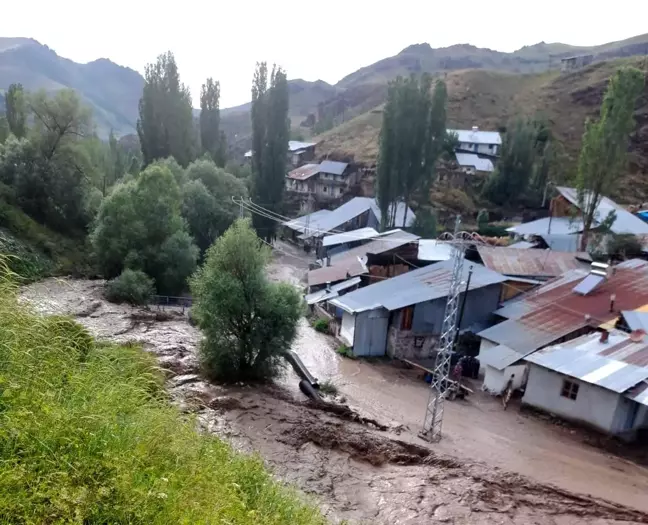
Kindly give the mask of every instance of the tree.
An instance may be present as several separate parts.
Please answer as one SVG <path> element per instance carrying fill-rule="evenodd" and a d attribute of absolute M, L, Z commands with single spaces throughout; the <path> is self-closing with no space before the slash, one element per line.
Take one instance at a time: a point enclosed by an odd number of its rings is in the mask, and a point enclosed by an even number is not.
<path fill-rule="evenodd" d="M 283 354 L 288 350 L 296 334 L 297 324 L 301 315 L 302 302 L 294 287 L 287 284 L 270 282 L 264 271 L 270 257 L 270 250 L 258 239 L 248 219 L 238 219 L 214 244 L 208 251 L 205 263 L 191 279 L 191 289 L 194 302 L 192 311 L 205 336 L 201 351 L 202 360 L 205 371 L 209 376 L 228 381 L 269 379 L 276 374 Z"/>
<path fill-rule="evenodd" d="M 5 97 L 6 117 L 10 132 L 18 138 L 25 138 L 27 131 L 27 105 L 25 93 L 21 84 L 11 84 L 6 92 Z"/>
<path fill-rule="evenodd" d="M 488 227 L 489 219 L 489 215 L 487 210 L 485 209 L 481 209 L 478 214 L 477 219 L 477 223 L 478 231 L 481 231 L 480 232 L 487 227 Z"/>
<path fill-rule="evenodd" d="M 626 164 L 629 134 L 634 130 L 635 123 L 633 115 L 637 99 L 641 93 L 644 83 L 643 73 L 635 68 L 620 68 L 610 81 L 603 100 L 598 121 L 590 121 L 586 123 L 579 160 L 577 184 L 579 208 L 582 216 L 583 228 L 581 239 L 581 250 L 587 249 L 589 233 L 596 221 L 604 219 L 596 217 L 597 210 L 603 196 L 612 192 L 615 188 Z"/>
<path fill-rule="evenodd" d="M 232 175 L 219 168 L 209 160 L 197 160 L 188 167 L 187 172 L 188 183 L 183 187 L 183 214 L 189 226 L 189 230 L 196 240 L 203 254 L 217 237 L 226 231 L 239 215 L 239 206 L 233 201 L 247 197 L 247 191 L 244 183 Z"/>
<path fill-rule="evenodd" d="M 432 239 L 436 238 L 437 234 L 437 217 L 435 212 L 432 208 L 424 207 L 417 210 L 416 216 L 411 228 L 410 232 L 423 238 Z"/>
<path fill-rule="evenodd" d="M 286 169 L 286 161 L 290 126 L 288 116 L 288 108 L 289 98 L 287 80 L 285 71 L 279 67 L 274 66 L 268 83 L 267 63 L 263 62 L 257 65 L 253 81 L 251 118 L 252 122 L 252 192 L 254 200 L 275 213 L 282 213 L 282 208 Z M 275 234 L 276 222 L 269 218 L 254 213 L 253 220 L 254 226 L 260 236 L 270 242 Z"/>
<path fill-rule="evenodd" d="M 382 217 L 382 228 L 394 226 L 397 201 L 402 200 L 408 203 L 412 195 L 419 190 L 427 191 L 433 180 L 437 160 L 443 151 L 446 140 L 446 116 L 447 94 L 445 82 L 438 80 L 431 96 L 431 78 L 425 74 L 420 77 L 412 76 L 407 79 L 400 77 L 390 83 L 381 132 L 377 177 L 378 199 Z M 405 213 L 403 220 L 406 226 L 407 217 Z"/>
<path fill-rule="evenodd" d="M 621 261 L 642 256 L 643 248 L 641 241 L 637 236 L 630 234 L 613 234 L 608 237 L 607 244 L 607 251 L 608 256 Z"/>
<path fill-rule="evenodd" d="M 120 147 L 112 129 L 111 129 L 109 137 L 109 165 L 104 177 L 102 190 L 105 197 L 106 193 L 106 189 L 111 186 L 123 177 L 128 169 L 126 165 L 127 161 L 126 156 Z"/>
<path fill-rule="evenodd" d="M 156 159 L 162 159 L 172 156 L 183 166 L 187 166 L 196 156 L 196 143 L 191 96 L 188 88 L 181 83 L 174 55 L 170 52 L 159 56 L 155 64 L 148 64 L 145 70 L 145 83 L 139 105 L 139 116 L 137 127 L 145 167 Z"/>
<path fill-rule="evenodd" d="M 201 143 L 203 152 L 207 153 L 216 164 L 221 167 L 225 165 L 224 135 L 220 130 L 220 111 L 219 107 L 220 91 L 220 83 L 209 77 L 202 86 L 200 100 L 201 109 L 200 118 L 200 131 Z"/>
<path fill-rule="evenodd" d="M 529 119 L 517 118 L 508 129 L 503 141 L 500 158 L 496 169 L 490 176 L 484 188 L 484 196 L 494 203 L 500 205 L 517 203 L 525 196 L 534 167 L 536 159 L 536 146 L 538 131 L 533 120 Z"/>
<path fill-rule="evenodd" d="M 119 184 L 115 188 L 102 203 L 91 239 L 101 269 L 106 278 L 116 277 L 125 269 L 141 270 L 154 279 L 158 292 L 174 294 L 182 291 L 187 277 L 193 273 L 198 255 L 198 250 L 187 233 L 185 223 L 180 214 L 181 200 L 179 188 L 170 170 L 162 166 L 149 166 L 134 180 Z"/>

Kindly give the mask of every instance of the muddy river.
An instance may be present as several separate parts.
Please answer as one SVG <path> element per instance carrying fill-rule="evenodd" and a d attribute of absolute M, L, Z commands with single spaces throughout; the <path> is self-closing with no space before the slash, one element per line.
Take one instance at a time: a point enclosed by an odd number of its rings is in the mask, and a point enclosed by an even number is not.
<path fill-rule="evenodd" d="M 179 405 L 197 414 L 202 429 L 222 436 L 243 452 L 259 452 L 276 475 L 311 496 L 333 523 L 346 519 L 353 523 L 399 524 L 442 523 L 469 524 L 552 524 L 559 525 L 648 523 L 648 470 L 584 444 L 567 430 L 511 410 L 503 411 L 498 403 L 478 393 L 464 402 L 446 403 L 443 441 L 433 446 L 418 439 L 428 390 L 413 372 L 389 365 L 347 360 L 337 355 L 330 337 L 317 333 L 302 319 L 293 348 L 318 379 L 334 381 L 345 401 L 359 416 L 376 420 L 385 431 L 316 408 L 299 393 L 295 373 L 288 368 L 275 384 L 263 388 L 242 386 L 228 387 L 206 383 L 198 375 L 196 352 L 201 334 L 179 313 L 149 311 L 107 303 L 102 296 L 102 281 L 51 279 L 23 288 L 22 297 L 41 312 L 72 315 L 98 337 L 118 342 L 137 341 L 157 356 L 162 366 L 169 371 L 168 388 Z M 268 271 L 271 278 L 299 285 L 309 263 L 304 254 L 284 245 Z"/>

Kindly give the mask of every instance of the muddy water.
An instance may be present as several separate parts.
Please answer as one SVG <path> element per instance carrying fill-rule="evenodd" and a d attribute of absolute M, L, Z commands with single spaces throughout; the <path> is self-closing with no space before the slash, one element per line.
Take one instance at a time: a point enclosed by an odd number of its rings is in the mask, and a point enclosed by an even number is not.
<path fill-rule="evenodd" d="M 289 369 L 274 388 L 226 387 L 208 384 L 198 377 L 196 350 L 201 334 L 181 316 L 164 316 L 103 301 L 101 281 L 49 280 L 26 287 L 21 297 L 45 313 L 69 313 L 99 337 L 115 341 L 137 341 L 157 355 L 162 365 L 170 370 L 169 389 L 177 402 L 188 410 L 197 411 L 201 427 L 224 437 L 240 450 L 260 452 L 275 473 L 313 496 L 333 523 L 346 518 L 353 523 L 399 524 L 430 523 L 479 524 L 483 523 L 559 525 L 630 523 L 648 523 L 648 516 L 619 504 L 646 509 L 647 477 L 635 466 L 591 449 L 585 454 L 565 436 L 547 434 L 535 420 L 530 423 L 513 413 L 494 410 L 497 405 L 480 400 L 462 405 L 448 404 L 449 414 L 445 423 L 446 438 L 438 448 L 439 455 L 421 446 L 416 437 L 427 392 L 425 386 L 411 377 L 411 373 L 388 366 L 346 360 L 338 357 L 329 338 L 315 332 L 302 320 L 294 348 L 318 378 L 334 380 L 351 405 L 381 421 L 403 425 L 400 434 L 376 431 L 369 427 L 339 419 L 310 405 L 296 390 L 296 380 Z M 292 264 L 278 260 L 270 270 L 272 276 L 298 285 L 305 268 L 300 259 Z M 583 492 L 574 480 L 589 478 L 592 485 L 607 486 L 609 493 L 596 494 L 616 503 L 571 494 L 570 490 Z M 542 470 L 555 473 L 560 489 L 538 483 L 533 471 L 542 464 L 529 450 L 537 448 L 547 464 Z M 488 466 L 513 465 L 512 472 L 529 471 L 524 478 Z"/>

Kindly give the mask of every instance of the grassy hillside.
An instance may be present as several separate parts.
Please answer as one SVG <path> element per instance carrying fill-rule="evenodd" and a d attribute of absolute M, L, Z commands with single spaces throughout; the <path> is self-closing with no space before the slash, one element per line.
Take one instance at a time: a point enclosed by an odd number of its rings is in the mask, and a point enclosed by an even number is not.
<path fill-rule="evenodd" d="M 502 72 L 474 69 L 447 73 L 446 77 L 449 95 L 448 119 L 450 126 L 464 128 L 477 125 L 483 129 L 497 129 L 506 125 L 513 115 L 542 115 L 547 118 L 557 139 L 563 144 L 566 153 L 564 172 L 568 175 L 573 172 L 578 156 L 585 120 L 597 115 L 608 80 L 618 67 L 629 65 L 648 71 L 648 60 L 639 57 L 598 62 L 579 71 L 562 75 L 557 72 L 519 75 Z M 318 154 L 351 159 L 369 165 L 375 165 L 381 121 L 380 106 L 371 111 L 359 116 L 319 136 Z M 631 153 L 629 170 L 622 183 L 618 197 L 627 202 L 648 201 L 648 177 L 644 176 L 648 171 L 648 81 L 643 95 L 639 101 L 636 113 L 637 129 L 631 140 Z"/>
<path fill-rule="evenodd" d="M 142 76 L 134 70 L 120 66 L 106 59 L 101 59 L 85 64 L 79 64 L 59 56 L 54 51 L 32 39 L 22 38 L 0 38 L 0 91 L 6 90 L 11 83 L 22 83 L 25 88 L 32 91 L 40 89 L 54 91 L 64 88 L 71 88 L 77 91 L 84 101 L 92 108 L 99 135 L 107 137 L 110 129 L 114 129 L 117 134 L 122 135 L 134 132 L 138 111 L 138 103 L 144 83 Z"/>
<path fill-rule="evenodd" d="M 195 420 L 185 417 L 167 401 L 162 375 L 153 358 L 139 348 L 97 345 L 83 328 L 66 317 L 38 317 L 17 302 L 14 288 L 3 271 L 0 277 L 0 383 L 3 387 L 0 415 L 0 523 L 63 523 L 204 524 L 211 523 L 311 525 L 326 523 L 315 508 L 307 506 L 296 495 L 272 479 L 260 459 L 240 455 L 216 437 L 197 433 Z"/>

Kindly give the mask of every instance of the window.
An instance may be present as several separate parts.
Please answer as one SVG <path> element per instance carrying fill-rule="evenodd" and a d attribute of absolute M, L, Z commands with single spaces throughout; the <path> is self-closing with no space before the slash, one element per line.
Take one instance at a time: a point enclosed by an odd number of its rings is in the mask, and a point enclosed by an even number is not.
<path fill-rule="evenodd" d="M 323 186 L 323 192 L 327 192 L 328 188 L 327 186 Z"/>
<path fill-rule="evenodd" d="M 413 307 L 409 306 L 411 307 L 404 308 L 401 313 L 401 330 L 411 330 L 412 326 L 413 316 Z"/>
<path fill-rule="evenodd" d="M 489 144 L 489 146 L 488 144 L 489 150 L 493 150 L 494 146 L 493 144 Z"/>
<path fill-rule="evenodd" d="M 561 396 L 572 400 L 576 400 L 578 394 L 579 388 L 579 384 L 568 380 L 564 380 L 562 385 Z"/>

